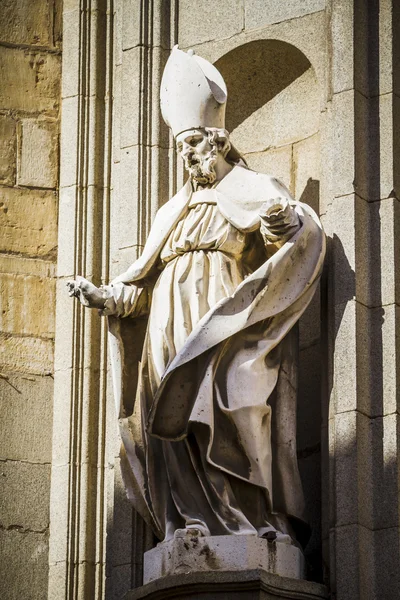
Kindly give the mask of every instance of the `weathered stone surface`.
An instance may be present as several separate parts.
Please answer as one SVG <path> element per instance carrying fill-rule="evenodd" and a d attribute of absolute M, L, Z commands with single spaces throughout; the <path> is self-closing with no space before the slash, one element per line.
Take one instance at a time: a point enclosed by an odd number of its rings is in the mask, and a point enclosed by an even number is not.
<path fill-rule="evenodd" d="M 284 2 L 275 2 L 272 0 L 245 0 L 245 23 L 246 29 L 259 28 L 263 26 L 297 18 L 315 12 L 320 11 L 325 9 L 326 0 L 307 0 L 300 2 L 297 0 L 288 0 Z"/>
<path fill-rule="evenodd" d="M 62 109 L 61 132 L 60 131 L 61 140 L 66 140 L 61 146 L 60 181 L 60 188 L 76 185 L 78 159 L 79 153 L 78 134 L 79 130 L 78 126 L 79 98 L 75 96 L 64 99 L 62 103 Z"/>
<path fill-rule="evenodd" d="M 309 204 L 319 215 L 320 195 L 320 137 L 318 133 L 308 138 L 298 142 L 293 145 L 293 167 L 294 171 L 293 178 L 294 179 L 293 192 L 296 199 Z"/>
<path fill-rule="evenodd" d="M 244 120 L 240 120 L 235 128 L 231 131 L 233 144 L 244 153 L 251 152 L 261 152 L 268 149 L 285 145 L 301 140 L 317 132 L 319 127 L 319 104 L 318 91 L 313 70 L 308 69 L 284 87 L 272 98 L 265 97 L 265 104 L 260 98 L 260 105 L 249 115 Z M 251 93 L 251 85 L 244 92 L 243 99 Z M 290 116 L 296 114 L 295 120 Z M 239 63 L 236 69 L 241 69 Z M 229 119 L 227 118 L 228 127 L 229 129 Z"/>
<path fill-rule="evenodd" d="M 55 188 L 57 183 L 58 175 L 58 122 L 30 119 L 23 119 L 21 123 L 19 139 L 19 156 L 17 181 L 18 185 L 34 187 L 49 188 Z"/>
<path fill-rule="evenodd" d="M 54 345 L 53 340 L 33 337 L 27 337 L 1 333 L 0 356 L 0 362 L 4 369 L 13 371 L 30 373 L 39 375 L 51 373 L 53 369 L 53 359 Z"/>
<path fill-rule="evenodd" d="M 139 143 L 139 133 L 140 121 L 145 115 L 139 114 L 138 108 L 132 111 L 132 106 L 139 107 L 142 91 L 139 86 L 140 74 L 140 61 L 144 49 L 140 47 L 136 47 L 123 52 L 122 61 L 121 117 L 120 124 L 121 128 L 120 135 L 120 140 L 121 148 L 132 146 Z"/>
<path fill-rule="evenodd" d="M 30 111 L 45 111 L 53 116 L 57 114 L 59 103 L 60 74 L 61 66 L 60 56 L 39 51 L 2 47 L 0 54 L 0 79 L 2 83 L 0 91 L 0 104 L 3 109 Z"/>
<path fill-rule="evenodd" d="M 178 39 L 180 47 L 184 48 L 212 40 L 216 40 L 226 38 L 240 32 L 244 27 L 244 18 L 242 0 L 215 0 L 211 6 L 208 0 L 198 0 L 194 3 L 180 2 L 179 7 L 179 34 Z"/>
<path fill-rule="evenodd" d="M 48 278 L 44 279 L 27 275 L 0 274 L 0 331 L 7 333 L 12 333 L 28 335 L 35 335 L 50 338 L 54 337 L 54 311 L 48 309 L 55 304 L 55 280 Z"/>
<path fill-rule="evenodd" d="M 23 599 L 36 600 L 47 600 L 47 584 L 48 566 L 47 562 L 48 544 L 48 534 L 30 532 L 22 533 L 14 530 L 8 531 L 0 530 L 0 597 L 9 600 L 19 600 Z"/>
<path fill-rule="evenodd" d="M 141 15 L 141 5 L 135 0 L 123 0 L 120 6 L 116 7 L 119 14 L 119 19 L 117 22 L 120 26 L 118 29 L 118 34 L 121 40 L 122 50 L 126 50 L 134 47 L 140 45 L 140 37 L 141 29 L 140 25 Z M 117 58 L 117 65 L 118 63 L 118 56 Z"/>
<path fill-rule="evenodd" d="M 334 384 L 332 408 L 336 413 L 340 413 L 353 410 L 357 407 L 357 364 L 356 341 L 356 301 L 350 301 L 335 307 L 335 355 Z"/>
<path fill-rule="evenodd" d="M 256 171 L 272 175 L 280 180 L 292 191 L 291 186 L 292 182 L 291 178 L 292 170 L 292 146 L 290 145 L 274 149 L 272 148 L 264 152 L 258 152 L 246 154 L 245 156 L 250 168 Z"/>
<path fill-rule="evenodd" d="M 321 369 L 322 365 L 321 356 L 321 348 L 320 344 L 316 343 L 299 351 L 298 405 L 297 430 L 298 428 L 297 443 L 298 452 L 302 455 L 306 455 L 315 451 L 320 441 L 321 434 L 320 430 L 321 426 L 321 403 L 320 399 L 321 391 Z"/>
<path fill-rule="evenodd" d="M 0 273 L 6 273 L 18 275 L 29 275 L 36 276 L 40 278 L 50 278 L 55 277 L 56 271 L 56 264 L 51 261 L 26 257 L 18 255 L 0 254 Z"/>
<path fill-rule="evenodd" d="M 46 531 L 49 525 L 50 465 L 36 464 L 9 460 L 0 462 L 0 492 L 2 507 L 0 518 L 0 529 L 13 529 L 17 531 L 32 530 L 38 533 L 42 533 Z"/>
<path fill-rule="evenodd" d="M 10 43 L 46 46 L 52 45 L 51 32 L 53 12 L 53 3 L 48 0 L 3 0 L 0 4 L 0 37 L 1 41 Z"/>
<path fill-rule="evenodd" d="M 160 600 L 164 598 L 186 598 L 195 597 L 199 600 L 213 600 L 218 596 L 231 600 L 271 600 L 277 598 L 294 598 L 299 597 L 303 599 L 321 600 L 329 596 L 325 586 L 316 583 L 281 577 L 258 569 L 245 571 L 186 573 L 162 578 L 138 589 L 131 591 L 125 596 L 123 600 Z"/>
<path fill-rule="evenodd" d="M 314 344 L 319 341 L 321 330 L 321 296 L 320 285 L 319 284 L 316 292 L 310 304 L 301 318 L 299 322 L 300 336 L 300 349 L 304 349 Z"/>
<path fill-rule="evenodd" d="M 69 68 L 64 71 L 61 82 L 62 88 L 62 98 L 72 97 L 77 95 L 79 90 L 80 75 L 79 60 L 79 54 L 76 50 L 79 46 L 79 29 L 76 25 L 79 15 L 80 10 L 78 5 L 76 10 L 70 11 L 65 10 L 63 18 L 63 46 L 62 51 L 64 64 L 68 64 Z"/>
<path fill-rule="evenodd" d="M 0 459 L 17 460 L 42 463 L 49 463 L 51 459 L 52 413 L 52 403 L 53 381 L 51 377 L 39 377 L 26 374 L 13 374 L 2 370 L 0 381 L 0 418 L 2 425 L 2 434 L 0 438 Z M 2 358 L 0 363 L 4 364 Z"/>
<path fill-rule="evenodd" d="M 260 569 L 285 577 L 300 579 L 304 578 L 305 563 L 302 552 L 290 543 L 276 542 L 271 543 L 264 539 L 254 536 L 236 536 L 232 535 L 207 537 L 198 537 L 194 531 L 186 533 L 182 530 L 182 534 L 176 534 L 173 540 L 161 544 L 145 553 L 143 583 L 145 584 L 163 577 L 190 572 L 207 571 L 239 571 L 255 569 Z"/>
<path fill-rule="evenodd" d="M 0 183 L 8 185 L 12 185 L 15 183 L 16 161 L 16 124 L 13 118 L 4 115 L 0 115 Z"/>
<path fill-rule="evenodd" d="M 4 213 L 0 223 L 0 251 L 21 253 L 33 256 L 50 256 L 54 259 L 57 246 L 57 198 L 54 192 L 38 190 L 11 188 L 0 188 L 0 209 Z"/>

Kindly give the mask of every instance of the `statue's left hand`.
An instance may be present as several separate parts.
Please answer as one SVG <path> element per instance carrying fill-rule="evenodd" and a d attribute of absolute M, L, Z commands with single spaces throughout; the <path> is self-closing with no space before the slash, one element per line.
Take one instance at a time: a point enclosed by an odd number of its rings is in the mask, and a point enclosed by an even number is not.
<path fill-rule="evenodd" d="M 262 205 L 259 213 L 261 224 L 261 232 L 265 240 L 280 247 L 294 235 L 298 230 L 300 226 L 300 221 L 297 213 L 285 197 L 277 197 L 270 199 Z"/>
<path fill-rule="evenodd" d="M 104 309 L 105 303 L 104 293 L 92 283 L 83 277 L 78 276 L 76 280 L 68 280 L 67 285 L 69 296 L 78 298 L 81 304 L 90 308 Z"/>

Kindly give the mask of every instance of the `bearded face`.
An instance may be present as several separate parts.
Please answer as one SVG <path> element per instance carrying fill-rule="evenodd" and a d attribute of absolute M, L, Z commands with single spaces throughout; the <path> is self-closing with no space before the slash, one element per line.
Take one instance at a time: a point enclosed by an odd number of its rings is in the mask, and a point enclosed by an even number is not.
<path fill-rule="evenodd" d="M 210 185 L 214 183 L 216 179 L 216 172 L 215 167 L 218 157 L 220 151 L 216 142 L 213 141 L 212 136 L 205 130 L 194 129 L 189 131 L 184 132 L 177 137 L 177 148 L 183 158 L 185 166 L 192 180 L 203 186 Z"/>

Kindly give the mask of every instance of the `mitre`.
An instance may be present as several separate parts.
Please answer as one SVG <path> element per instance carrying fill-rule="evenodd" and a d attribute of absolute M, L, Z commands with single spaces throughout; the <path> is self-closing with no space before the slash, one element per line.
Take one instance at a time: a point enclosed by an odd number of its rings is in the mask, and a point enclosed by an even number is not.
<path fill-rule="evenodd" d="M 165 122 L 172 130 L 174 138 L 180 133 L 189 129 L 209 127 L 224 128 L 225 124 L 225 114 L 227 95 L 226 85 L 221 74 L 211 63 L 199 56 L 195 55 L 193 51 L 183 52 L 175 45 L 164 69 L 161 85 L 160 96 L 162 114 Z"/>

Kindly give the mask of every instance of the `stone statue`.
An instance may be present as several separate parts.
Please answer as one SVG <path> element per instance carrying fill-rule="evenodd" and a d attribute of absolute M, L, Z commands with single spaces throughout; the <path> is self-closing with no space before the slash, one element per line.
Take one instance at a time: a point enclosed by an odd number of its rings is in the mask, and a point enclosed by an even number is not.
<path fill-rule="evenodd" d="M 194 530 L 198 536 L 252 535 L 294 544 L 304 521 L 304 505 L 296 457 L 295 394 L 276 393 L 279 381 L 285 374 L 284 363 L 291 365 L 290 332 L 311 301 L 320 276 L 325 252 L 325 238 L 318 218 L 311 208 L 294 200 L 282 183 L 270 176 L 251 171 L 233 146 L 224 127 L 227 89 L 217 68 L 191 51 L 184 53 L 175 46 L 166 65 L 161 86 L 161 106 L 164 119 L 171 129 L 190 177 L 184 187 L 158 211 L 141 257 L 124 273 L 108 285 L 98 288 L 83 278 L 68 282 L 70 294 L 108 318 L 114 388 L 122 440 L 122 469 L 128 496 L 160 540 L 171 540 L 178 531 Z"/>

